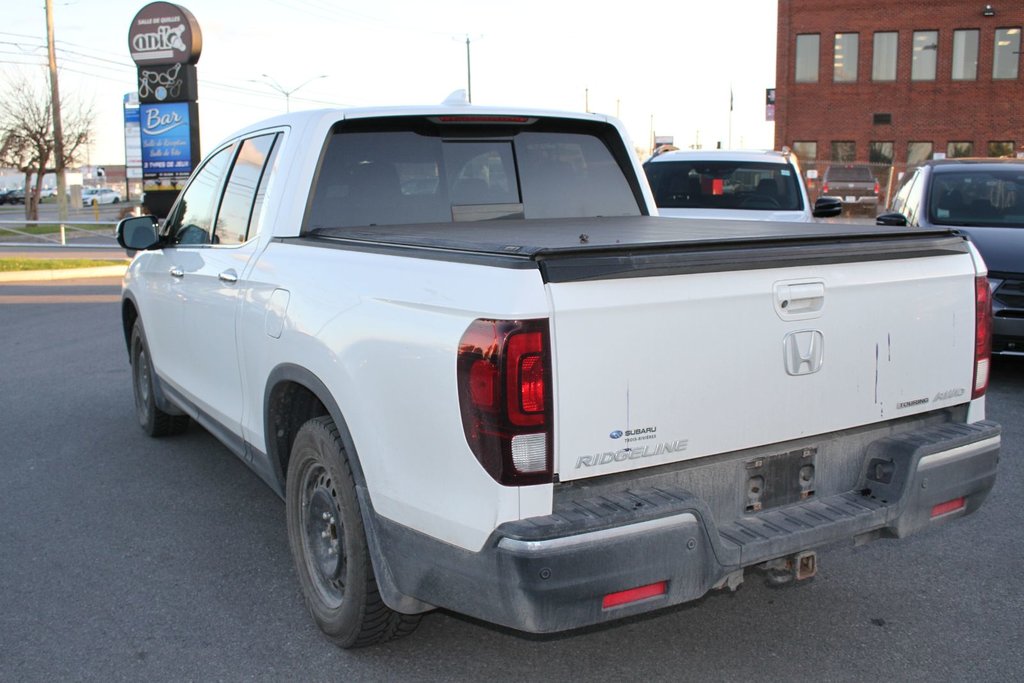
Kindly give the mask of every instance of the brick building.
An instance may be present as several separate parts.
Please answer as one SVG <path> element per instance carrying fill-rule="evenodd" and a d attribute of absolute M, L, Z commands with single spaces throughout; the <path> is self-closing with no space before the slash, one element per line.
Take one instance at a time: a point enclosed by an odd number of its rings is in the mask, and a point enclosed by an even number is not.
<path fill-rule="evenodd" d="M 1021 30 L 1024 25 L 1024 1 L 1004 0 L 989 3 L 972 0 L 937 0 L 901 2 L 861 0 L 779 0 L 775 126 L 775 147 L 789 145 L 810 168 L 834 161 L 869 162 L 900 170 L 934 156 L 998 156 L 1024 154 L 1024 74 L 1021 65 Z"/>

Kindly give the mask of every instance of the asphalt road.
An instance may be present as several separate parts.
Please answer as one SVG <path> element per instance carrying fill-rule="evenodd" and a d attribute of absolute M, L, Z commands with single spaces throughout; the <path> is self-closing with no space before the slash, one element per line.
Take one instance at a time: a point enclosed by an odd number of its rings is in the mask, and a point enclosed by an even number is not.
<path fill-rule="evenodd" d="M 152 441 L 134 424 L 128 364 L 119 322 L 115 280 L 0 287 L 0 653 L 0 681 L 102 680 L 174 680 L 603 681 L 607 680 L 738 681 L 1020 681 L 1024 669 L 1021 516 L 1024 361 L 996 362 L 988 415 L 1004 425 L 1001 469 L 995 490 L 979 514 L 906 540 L 828 549 L 820 553 L 816 579 L 792 588 L 771 589 L 750 578 L 736 595 L 716 594 L 694 604 L 617 624 L 555 637 L 529 637 L 442 612 L 428 615 L 412 637 L 381 647 L 346 653 L 323 641 L 304 609 L 289 559 L 282 502 L 206 432 L 193 426 L 184 436 Z"/>

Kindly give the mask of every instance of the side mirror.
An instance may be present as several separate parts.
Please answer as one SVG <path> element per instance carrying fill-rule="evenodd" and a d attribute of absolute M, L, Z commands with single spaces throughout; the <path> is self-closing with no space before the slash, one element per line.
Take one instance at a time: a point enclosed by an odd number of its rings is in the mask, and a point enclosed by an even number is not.
<path fill-rule="evenodd" d="M 835 217 L 841 215 L 843 207 L 842 202 L 838 197 L 819 197 L 815 202 L 812 214 L 815 217 Z"/>
<path fill-rule="evenodd" d="M 149 215 L 126 218 L 119 222 L 116 229 L 116 236 L 118 244 L 127 250 L 145 250 L 153 247 L 161 242 L 157 231 L 157 219 Z"/>
<path fill-rule="evenodd" d="M 907 221 L 906 217 L 899 213 L 887 213 L 876 216 L 876 225 L 880 226 L 884 226 L 907 227 Z"/>

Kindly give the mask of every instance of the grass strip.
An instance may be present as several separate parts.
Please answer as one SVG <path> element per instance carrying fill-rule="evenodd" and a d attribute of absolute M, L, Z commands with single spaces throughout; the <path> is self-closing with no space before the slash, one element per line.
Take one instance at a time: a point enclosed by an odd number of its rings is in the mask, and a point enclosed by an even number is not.
<path fill-rule="evenodd" d="M 39 270 L 57 270 L 118 265 L 125 265 L 129 262 L 125 260 L 70 259 L 46 259 L 11 258 L 7 259 L 0 259 L 0 272 L 30 271 Z"/>

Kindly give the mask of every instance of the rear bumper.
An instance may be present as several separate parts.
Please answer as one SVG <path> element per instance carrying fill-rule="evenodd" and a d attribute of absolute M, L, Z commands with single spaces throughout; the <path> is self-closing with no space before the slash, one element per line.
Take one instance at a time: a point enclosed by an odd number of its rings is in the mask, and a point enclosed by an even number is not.
<path fill-rule="evenodd" d="M 992 343 L 992 350 L 994 354 L 1024 355 L 1024 317 L 1014 317 L 1008 314 L 1008 310 L 1002 315 L 994 315 L 993 320 Z M 1015 315 L 1021 311 L 1013 311 Z"/>
<path fill-rule="evenodd" d="M 879 439 L 866 448 L 858 487 L 840 494 L 746 515 L 728 524 L 717 525 L 706 503 L 679 486 L 629 490 L 575 502 L 570 510 L 501 525 L 482 551 L 474 553 L 442 544 L 378 517 L 374 525 L 382 555 L 375 560 L 388 604 L 406 597 L 528 632 L 554 632 L 604 622 L 697 599 L 742 569 L 842 540 L 901 537 L 971 513 L 978 508 L 994 484 L 1001 429 L 992 422 L 947 424 Z M 656 584 L 660 594 L 621 606 L 604 607 L 605 595 Z M 934 506 L 961 499 L 956 509 L 933 517 Z"/>

